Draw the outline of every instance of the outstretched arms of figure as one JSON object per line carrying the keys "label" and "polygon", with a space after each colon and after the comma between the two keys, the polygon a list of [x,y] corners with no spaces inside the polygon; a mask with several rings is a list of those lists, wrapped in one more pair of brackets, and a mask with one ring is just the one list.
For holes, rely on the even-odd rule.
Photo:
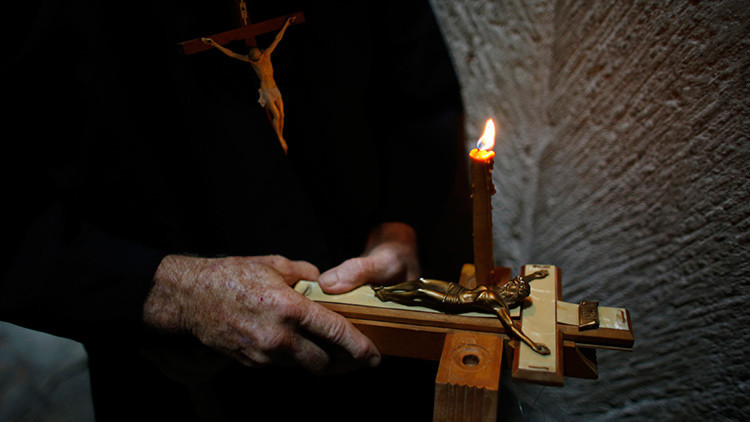
{"label": "outstretched arms of figure", "polygon": [[236,53],[227,48],[226,48],[221,45],[217,43],[211,38],[201,38],[202,42],[217,49],[226,55],[233,58],[243,61],[247,62],[251,62],[250,57]]}
{"label": "outstretched arms of figure", "polygon": [[296,17],[292,16],[292,17],[288,18],[282,28],[277,34],[274,40],[270,46],[264,52],[270,55],[276,47],[282,38],[287,28],[290,24],[296,20]]}
{"label": "outstretched arms of figure", "polygon": [[550,350],[543,344],[534,342],[522,331],[516,327],[512,320],[508,307],[504,304],[495,306],[493,310],[501,320],[506,328],[511,331],[513,335],[514,335],[538,353],[545,355],[550,354]]}

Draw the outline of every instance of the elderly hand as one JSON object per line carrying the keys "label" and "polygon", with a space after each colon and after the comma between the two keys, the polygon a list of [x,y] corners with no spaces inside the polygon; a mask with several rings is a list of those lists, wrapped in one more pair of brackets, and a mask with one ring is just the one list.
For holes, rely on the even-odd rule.
{"label": "elderly hand", "polygon": [[346,292],[365,284],[391,284],[419,278],[420,268],[418,257],[416,235],[412,227],[403,223],[392,222],[382,224],[374,229],[369,236],[365,252],[362,256],[348,260],[322,274],[317,281],[325,292],[334,294]]}
{"label": "elderly hand", "polygon": [[154,284],[144,305],[144,319],[147,324],[164,331],[192,333],[205,345],[224,352],[249,366],[276,364],[299,365],[315,373],[336,372],[364,365],[376,366],[380,360],[380,355],[373,343],[343,317],[305,298],[290,287],[300,279],[315,280],[319,273],[314,265],[301,261],[292,261],[279,256],[213,258],[203,258],[169,255],[163,259],[154,277]]}

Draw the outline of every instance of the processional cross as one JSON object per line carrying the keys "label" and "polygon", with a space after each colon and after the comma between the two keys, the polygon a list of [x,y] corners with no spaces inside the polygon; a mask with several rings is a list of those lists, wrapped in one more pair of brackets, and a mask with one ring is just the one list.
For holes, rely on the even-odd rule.
{"label": "processional cross", "polygon": [[[180,43],[179,46],[184,54],[188,55],[215,48],[230,57],[249,63],[260,80],[259,97],[258,101],[266,110],[272,125],[281,145],[286,153],[288,149],[287,144],[283,136],[284,120],[284,110],[282,98],[274,79],[270,56],[283,36],[286,29],[290,24],[298,24],[304,22],[304,14],[300,12],[283,16],[257,23],[251,23],[249,17],[245,0],[235,0],[236,5],[241,24],[239,28],[206,37],[198,38]],[[273,31],[279,31],[271,45],[264,50],[257,47],[256,36],[268,33]],[[228,43],[243,40],[248,49],[248,54],[239,54],[225,47]]]}
{"label": "processional cross", "polygon": [[[478,313],[442,313],[426,307],[422,308],[383,301],[376,296],[381,289],[364,286],[345,294],[327,295],[313,282],[301,281],[294,287],[298,292],[346,317],[376,344],[381,353],[387,355],[440,361],[435,386],[434,421],[497,421],[500,369],[511,370],[513,380],[552,386],[563,386],[565,377],[592,379],[598,378],[596,348],[631,351],[634,337],[629,313],[626,309],[598,306],[598,302],[567,303],[561,300],[561,270],[553,265],[525,265],[521,276],[533,280],[528,298],[522,306],[511,310],[513,328],[509,330],[497,315],[486,315]],[[477,291],[474,264],[465,264],[462,269],[459,284],[464,292]],[[509,267],[494,267],[493,281],[502,286],[511,283]],[[534,344],[548,346],[534,351]],[[432,280],[422,280],[421,285]]]}

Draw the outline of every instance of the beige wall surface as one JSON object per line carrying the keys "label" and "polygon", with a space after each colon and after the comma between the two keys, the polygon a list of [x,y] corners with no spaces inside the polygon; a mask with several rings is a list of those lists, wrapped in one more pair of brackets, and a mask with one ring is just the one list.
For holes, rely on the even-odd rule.
{"label": "beige wall surface", "polygon": [[600,352],[600,380],[569,380],[563,389],[507,384],[505,411],[512,420],[609,420],[616,418],[635,420],[740,420],[749,416],[750,368],[745,357],[750,346],[750,247],[750,142],[750,4],[742,1],[522,1],[432,0],[452,52],[467,107],[467,137],[475,139],[485,118],[495,117],[499,127],[495,180],[495,256],[497,263],[517,268],[527,262],[554,264],[563,270],[563,300],[599,300],[602,305],[628,307],[634,322],[636,344],[633,353]]}

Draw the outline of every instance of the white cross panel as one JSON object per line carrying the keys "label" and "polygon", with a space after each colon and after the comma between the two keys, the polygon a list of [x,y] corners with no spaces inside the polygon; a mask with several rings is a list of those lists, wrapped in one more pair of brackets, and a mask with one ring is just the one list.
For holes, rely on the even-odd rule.
{"label": "white cross panel", "polygon": [[550,272],[546,277],[530,281],[531,291],[529,298],[532,305],[521,309],[521,329],[533,342],[545,344],[550,350],[550,355],[541,355],[522,342],[518,341],[514,355],[513,370],[513,377],[524,381],[535,382],[551,385],[562,385],[564,381],[563,371],[562,336],[557,327],[557,302],[560,297],[559,288],[559,273],[557,267],[550,265],[527,265],[522,268],[522,275],[528,275],[540,270],[546,269]]}

